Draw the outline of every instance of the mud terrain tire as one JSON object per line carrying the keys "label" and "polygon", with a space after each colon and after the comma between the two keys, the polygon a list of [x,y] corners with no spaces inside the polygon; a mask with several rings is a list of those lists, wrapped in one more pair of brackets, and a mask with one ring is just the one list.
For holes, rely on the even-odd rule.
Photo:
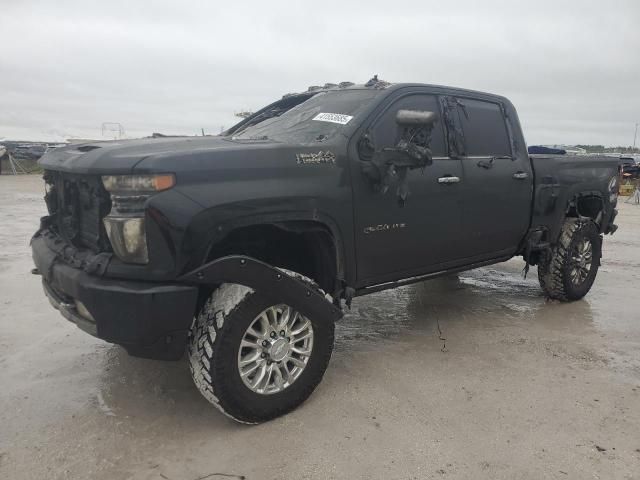
{"label": "mud terrain tire", "polygon": [[[247,330],[263,312],[273,306],[274,302],[258,292],[238,284],[223,284],[213,292],[200,311],[191,330],[188,351],[190,368],[195,384],[203,396],[227,416],[241,423],[255,424],[267,421],[290,412],[301,404],[309,397],[321,380],[331,357],[334,338],[334,325],[331,321],[311,319],[313,338],[312,348],[305,367],[296,379],[285,388],[275,393],[266,394],[253,391],[246,385],[240,375],[239,351]],[[285,272],[297,277],[321,292],[317,285],[307,278],[289,271]]]}
{"label": "mud terrain tire", "polygon": [[[593,284],[600,264],[602,239],[596,226],[593,221],[574,218],[567,218],[563,226],[558,243],[549,250],[543,254],[538,265],[538,276],[541,287],[549,298],[564,301],[573,301],[584,297],[589,291]],[[584,261],[582,265],[576,259],[586,256],[582,252],[584,245],[590,245],[590,256],[588,273],[585,269]],[[582,272],[577,278],[574,269],[582,267]]]}

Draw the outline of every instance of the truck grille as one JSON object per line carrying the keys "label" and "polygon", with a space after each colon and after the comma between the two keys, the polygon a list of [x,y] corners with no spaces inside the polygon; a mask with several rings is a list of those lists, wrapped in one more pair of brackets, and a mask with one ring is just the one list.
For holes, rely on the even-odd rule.
{"label": "truck grille", "polygon": [[47,193],[45,198],[49,212],[52,218],[51,225],[64,240],[78,248],[86,248],[96,253],[100,252],[111,251],[110,246],[102,220],[109,212],[111,208],[110,196],[103,187],[100,176],[70,174],[61,172],[45,171],[44,179],[47,185]]}

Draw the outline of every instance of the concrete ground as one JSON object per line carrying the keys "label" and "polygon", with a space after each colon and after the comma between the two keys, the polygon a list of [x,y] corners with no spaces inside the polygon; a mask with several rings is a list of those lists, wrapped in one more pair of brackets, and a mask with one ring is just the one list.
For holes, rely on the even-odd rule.
{"label": "concrete ground", "polygon": [[353,309],[338,326],[335,353],[323,382],[309,400],[293,414],[256,427],[235,424],[208,405],[192,385],[186,362],[163,362],[130,358],[121,348],[101,342],[81,332],[50,307],[41,290],[39,277],[32,276],[28,241],[44,211],[40,178],[0,176],[0,479],[32,479],[323,479],[327,478],[364,479],[640,479],[640,206],[620,204],[619,233],[605,239],[603,264],[593,289],[584,300],[569,304],[544,301],[533,268],[526,280],[521,277],[522,262],[518,260],[355,300]]}

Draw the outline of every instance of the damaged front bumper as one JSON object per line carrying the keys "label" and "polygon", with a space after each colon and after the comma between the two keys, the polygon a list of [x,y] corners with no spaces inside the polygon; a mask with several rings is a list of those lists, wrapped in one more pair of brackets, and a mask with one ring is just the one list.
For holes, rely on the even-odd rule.
{"label": "damaged front bumper", "polygon": [[121,345],[132,355],[150,358],[167,359],[177,359],[182,356],[197,303],[198,288],[194,286],[110,279],[98,277],[65,262],[59,254],[48,245],[52,240],[51,236],[37,235],[31,240],[32,256],[38,273],[42,275],[44,291],[52,304],[67,319],[86,332],[103,340]]}
{"label": "damaged front bumper", "polygon": [[44,290],[52,305],[67,319],[89,334],[109,342],[122,345],[131,355],[149,358],[176,360],[183,355],[192,321],[197,309],[200,286],[215,287],[223,283],[237,283],[261,292],[274,302],[288,304],[308,317],[324,321],[335,321],[342,317],[341,309],[303,281],[267,264],[249,257],[237,255],[217,259],[169,283],[149,282],[117,279],[100,276],[104,271],[101,261],[81,261],[77,255],[70,257],[64,253],[63,240],[50,230],[41,230],[31,240],[32,256],[38,273],[42,276]]}

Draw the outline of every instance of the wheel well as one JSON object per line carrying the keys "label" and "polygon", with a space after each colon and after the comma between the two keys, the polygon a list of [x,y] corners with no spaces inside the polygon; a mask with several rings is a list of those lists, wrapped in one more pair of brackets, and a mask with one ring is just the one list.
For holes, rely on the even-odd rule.
{"label": "wheel well", "polygon": [[571,204],[567,216],[572,217],[585,217],[590,218],[599,226],[601,222],[604,209],[604,204],[601,196],[595,195],[582,195],[575,198]]}
{"label": "wheel well", "polygon": [[339,268],[336,244],[331,231],[321,223],[310,221],[291,221],[279,223],[253,225],[238,228],[230,232],[222,239],[212,246],[207,257],[207,262],[227,255],[238,254],[246,255],[272,265],[292,270],[313,279],[327,293],[333,294],[339,286],[337,281]]}

